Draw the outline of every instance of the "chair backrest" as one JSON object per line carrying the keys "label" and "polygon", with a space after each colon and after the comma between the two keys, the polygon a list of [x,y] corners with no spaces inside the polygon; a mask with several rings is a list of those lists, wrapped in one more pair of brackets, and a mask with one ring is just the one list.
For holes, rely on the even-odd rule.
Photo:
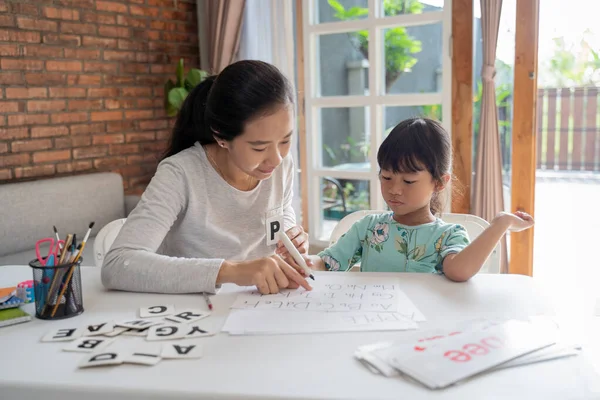
{"label": "chair backrest", "polygon": [[361,210],[349,214],[342,218],[335,227],[332,232],[330,238],[329,246],[330,246],[337,242],[341,236],[349,230],[353,224],[367,215],[372,214],[380,214],[388,211],[376,210]]}
{"label": "chair backrest", "polygon": [[83,238],[91,221],[96,221],[90,236],[94,237],[102,226],[115,219],[125,217],[123,182],[121,175],[116,173],[92,173],[65,177],[41,179],[35,181],[0,184],[0,212],[2,219],[0,226],[0,257],[30,250],[36,241],[45,237],[52,236],[52,228],[54,224],[63,238],[68,233],[76,233],[78,237]]}
{"label": "chair backrest", "polygon": [[[441,217],[442,220],[447,223],[453,223],[462,225],[466,229],[471,241],[481,234],[490,225],[487,221],[480,217],[470,214],[448,213],[444,213]],[[500,273],[501,266],[500,259],[501,250],[500,249],[501,244],[499,242],[488,259],[486,261],[479,272],[482,273]]]}
{"label": "chair backrest", "polygon": [[113,221],[101,228],[96,237],[94,243],[94,252],[95,264],[97,267],[101,267],[105,256],[110,249],[113,243],[120,231],[126,220],[126,218],[122,218]]}
{"label": "chair backrest", "polygon": [[[468,214],[444,213],[440,218],[445,222],[459,224],[465,228],[471,240],[475,239],[478,236],[489,226],[488,222],[477,216]],[[330,239],[330,246],[336,242],[344,233],[348,231],[353,224],[367,215],[372,214],[378,214],[388,212],[381,210],[364,210],[351,213],[341,219],[332,232]],[[500,273],[500,243],[499,243],[479,272],[482,273]]]}

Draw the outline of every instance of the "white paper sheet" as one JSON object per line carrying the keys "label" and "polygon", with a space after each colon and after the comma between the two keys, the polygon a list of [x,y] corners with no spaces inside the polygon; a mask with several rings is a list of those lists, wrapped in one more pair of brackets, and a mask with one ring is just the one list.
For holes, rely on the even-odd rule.
{"label": "white paper sheet", "polygon": [[233,335],[274,334],[319,333],[349,331],[376,331],[417,329],[417,323],[397,313],[366,313],[344,312],[335,313],[329,312],[308,311],[303,313],[266,310],[232,310],[222,330]]}
{"label": "white paper sheet", "polygon": [[329,276],[323,275],[318,275],[316,281],[311,283],[313,290],[307,291],[301,288],[294,290],[285,290],[278,294],[268,295],[261,295],[257,290],[250,290],[240,293],[232,306],[233,309],[286,311],[321,312],[370,312],[381,313],[385,312],[398,313],[414,321],[422,321],[426,319],[415,306],[399,288],[397,279],[383,281],[372,277],[362,277],[358,274],[347,275],[342,273]]}

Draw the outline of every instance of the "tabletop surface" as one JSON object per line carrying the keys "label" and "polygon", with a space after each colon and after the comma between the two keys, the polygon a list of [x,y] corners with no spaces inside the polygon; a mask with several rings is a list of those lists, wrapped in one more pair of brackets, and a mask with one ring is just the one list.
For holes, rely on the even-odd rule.
{"label": "tabletop surface", "polygon": [[[107,291],[101,285],[99,267],[82,267],[84,313],[71,319],[56,321],[39,320],[0,329],[0,352],[3,366],[0,376],[0,391],[3,399],[21,398],[68,399],[145,399],[174,398],[180,399],[217,398],[273,399],[278,398],[337,399],[410,399],[441,398],[445,399],[492,398],[597,398],[600,394],[597,376],[584,356],[575,357],[493,372],[441,391],[432,391],[406,380],[385,378],[373,374],[352,357],[358,346],[385,340],[399,340],[405,332],[366,332],[257,336],[230,336],[224,333],[201,339],[205,356],[192,360],[165,360],[152,367],[125,364],[117,367],[78,369],[77,365],[84,354],[60,351],[66,343],[41,343],[40,338],[51,329],[75,327],[112,320],[122,320],[135,317],[140,307],[158,304],[173,304],[177,308],[207,308],[201,295],[164,295]],[[426,274],[401,274],[400,287],[423,313],[428,320],[419,324],[419,329],[443,328],[471,318],[525,318],[536,315],[552,315],[553,311],[532,278],[516,275],[495,275],[479,274],[466,283],[453,283],[441,276]],[[214,306],[213,314],[202,322],[216,330],[220,329],[239,288],[225,284],[218,295],[212,297]],[[20,281],[32,278],[30,268],[23,266],[0,266],[0,287],[13,285]],[[121,346],[129,346],[145,339],[120,336],[118,340]],[[362,274],[383,278],[400,276],[387,273]],[[33,305],[26,305],[26,311],[33,312]]]}

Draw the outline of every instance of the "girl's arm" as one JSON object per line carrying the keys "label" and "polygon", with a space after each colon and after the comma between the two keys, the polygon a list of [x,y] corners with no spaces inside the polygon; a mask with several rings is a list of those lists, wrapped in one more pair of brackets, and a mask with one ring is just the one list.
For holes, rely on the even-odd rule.
{"label": "girl's arm", "polygon": [[308,264],[311,269],[319,271],[327,271],[325,264],[321,258],[317,255],[309,255],[307,257],[311,264]]}
{"label": "girl's arm", "polygon": [[347,271],[359,259],[362,254],[362,241],[365,238],[367,230],[374,215],[369,215],[354,223],[351,227],[345,234],[341,236],[337,242],[317,255],[308,257],[309,265],[312,269],[326,271]]}
{"label": "girl's arm", "polygon": [[454,281],[460,282],[468,280],[479,271],[502,237],[508,230],[513,231],[519,231],[527,229],[533,226],[534,222],[531,216],[526,213],[519,211],[513,214],[502,212],[496,216],[488,228],[481,234],[470,244],[461,251],[457,253],[447,255],[443,262],[443,271],[446,277]]}

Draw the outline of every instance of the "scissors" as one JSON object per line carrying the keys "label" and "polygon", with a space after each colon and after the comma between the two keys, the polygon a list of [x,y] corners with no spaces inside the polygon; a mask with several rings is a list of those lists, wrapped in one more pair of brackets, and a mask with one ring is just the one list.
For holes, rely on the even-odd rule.
{"label": "scissors", "polygon": [[[61,248],[63,248],[65,244],[64,240],[55,241],[55,239],[49,237],[49,238],[40,239],[36,243],[35,248],[37,260],[39,261],[42,266],[46,266],[47,262],[53,265],[57,262],[59,257]],[[40,246],[45,243],[49,243],[49,249],[46,257],[42,257],[40,250]]]}

